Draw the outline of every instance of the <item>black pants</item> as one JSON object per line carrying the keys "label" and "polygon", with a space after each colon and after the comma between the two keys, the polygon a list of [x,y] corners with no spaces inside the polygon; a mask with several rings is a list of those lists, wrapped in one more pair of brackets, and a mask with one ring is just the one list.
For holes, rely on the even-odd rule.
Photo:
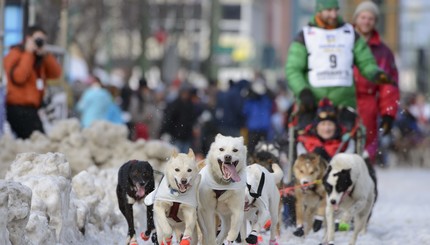
{"label": "black pants", "polygon": [[34,107],[28,106],[7,105],[7,119],[10,125],[12,130],[18,138],[26,139],[30,137],[33,131],[39,131],[44,133],[43,127],[42,123],[38,114],[38,109]]}

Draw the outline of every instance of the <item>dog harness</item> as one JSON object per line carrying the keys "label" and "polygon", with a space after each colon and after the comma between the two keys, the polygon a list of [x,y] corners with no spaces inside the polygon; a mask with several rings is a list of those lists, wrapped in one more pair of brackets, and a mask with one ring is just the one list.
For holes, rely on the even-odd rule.
{"label": "dog harness", "polygon": [[167,217],[170,218],[171,218],[175,221],[179,223],[183,221],[178,217],[179,206],[180,208],[181,203],[175,202],[173,202],[173,204],[171,208],[170,209],[169,213]]}
{"label": "dog harness", "polygon": [[182,222],[178,215],[179,208],[181,204],[188,205],[197,208],[198,201],[197,198],[197,191],[196,187],[200,180],[200,176],[198,176],[192,180],[192,185],[185,193],[181,193],[177,191],[170,188],[166,177],[163,177],[158,188],[154,191],[155,195],[154,200],[172,202],[173,204],[169,211],[168,218],[171,218],[177,222]]}
{"label": "dog harness", "polygon": [[253,197],[253,201],[251,202],[249,206],[252,206],[259,197],[261,196],[265,181],[265,174],[266,173],[262,172],[260,180],[257,191],[257,193],[255,193],[251,192],[251,185],[247,183],[247,185],[249,192],[250,196]]}

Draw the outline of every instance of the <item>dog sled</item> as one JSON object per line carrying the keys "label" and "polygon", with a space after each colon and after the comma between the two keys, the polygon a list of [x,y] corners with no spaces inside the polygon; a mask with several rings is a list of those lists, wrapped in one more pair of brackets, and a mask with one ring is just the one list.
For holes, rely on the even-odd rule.
{"label": "dog sled", "polygon": [[[287,152],[288,154],[287,178],[288,184],[279,190],[284,203],[283,221],[287,226],[291,225],[296,227],[296,218],[295,205],[296,199],[294,193],[296,189],[303,188],[309,188],[322,185],[322,179],[318,179],[314,181],[304,184],[303,183],[299,184],[296,182],[296,178],[293,174],[294,168],[294,164],[300,154],[298,151],[298,139],[306,134],[309,126],[313,124],[319,110],[303,113],[299,109],[300,104],[294,103],[288,112],[286,123],[287,128],[288,148]],[[348,149],[354,153],[362,155],[364,151],[365,137],[365,129],[357,112],[351,108],[335,108],[334,115],[338,123],[343,130],[341,135],[341,139],[340,143],[337,147],[334,154],[342,152],[348,147],[353,147]]]}
{"label": "dog sled", "polygon": [[[342,141],[337,150],[336,153],[340,153],[346,144],[353,141],[355,145],[354,148],[354,153],[362,155],[364,151],[365,137],[366,132],[357,111],[352,108],[337,108],[337,119],[341,126],[345,128],[345,132],[342,136]],[[311,113],[301,113],[298,104],[294,103],[291,107],[287,116],[287,121],[288,155],[289,162],[288,181],[292,180],[292,171],[293,164],[297,157],[297,140],[299,136],[304,134],[307,126],[311,124],[316,115],[316,111]]]}

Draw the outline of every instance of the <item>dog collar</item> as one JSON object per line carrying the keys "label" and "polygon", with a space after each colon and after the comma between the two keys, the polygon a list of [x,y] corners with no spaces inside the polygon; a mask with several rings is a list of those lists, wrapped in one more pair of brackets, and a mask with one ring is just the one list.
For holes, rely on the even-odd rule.
{"label": "dog collar", "polygon": [[251,206],[256,200],[258,198],[261,196],[263,187],[264,186],[265,178],[265,174],[266,173],[262,172],[259,184],[257,191],[257,193],[252,193],[251,190],[251,184],[250,186],[247,182],[247,186],[249,191],[250,196],[254,198],[250,205]]}

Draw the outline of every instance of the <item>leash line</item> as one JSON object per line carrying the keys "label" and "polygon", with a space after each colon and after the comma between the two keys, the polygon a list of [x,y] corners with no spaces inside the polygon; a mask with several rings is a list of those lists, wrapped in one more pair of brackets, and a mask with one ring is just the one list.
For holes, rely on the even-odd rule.
{"label": "leash line", "polygon": [[295,189],[299,188],[306,187],[316,184],[322,184],[322,180],[318,179],[320,180],[316,180],[316,181],[301,185],[297,185],[289,187],[286,187],[280,190],[278,191],[280,191],[280,195],[283,196],[288,194],[289,192],[294,190]]}

